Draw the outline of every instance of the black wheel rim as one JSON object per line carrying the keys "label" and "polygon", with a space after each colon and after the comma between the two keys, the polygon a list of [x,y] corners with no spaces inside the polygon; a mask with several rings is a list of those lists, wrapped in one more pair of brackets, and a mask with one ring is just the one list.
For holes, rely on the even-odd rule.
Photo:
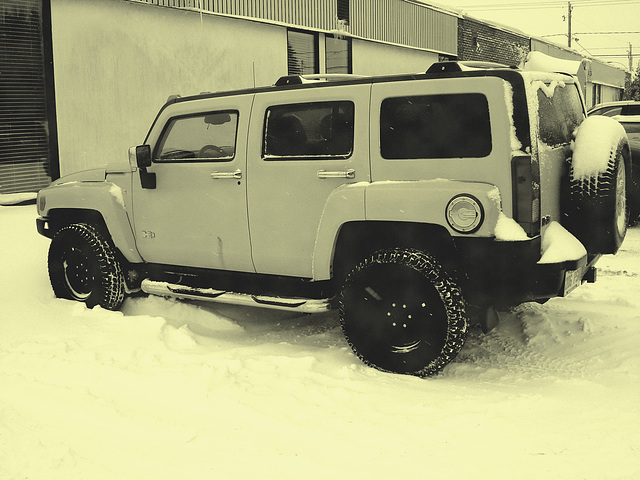
{"label": "black wheel rim", "polygon": [[95,275],[93,265],[88,255],[81,249],[71,245],[64,253],[62,263],[64,279],[71,295],[77,300],[84,301],[91,295],[95,285]]}
{"label": "black wheel rim", "polygon": [[353,279],[345,291],[343,301],[345,318],[350,320],[343,324],[346,336],[363,359],[380,369],[402,373],[409,373],[421,371],[440,355],[446,342],[448,325],[447,314],[438,292],[424,275],[408,266],[395,264],[373,264],[366,267],[366,274]]}

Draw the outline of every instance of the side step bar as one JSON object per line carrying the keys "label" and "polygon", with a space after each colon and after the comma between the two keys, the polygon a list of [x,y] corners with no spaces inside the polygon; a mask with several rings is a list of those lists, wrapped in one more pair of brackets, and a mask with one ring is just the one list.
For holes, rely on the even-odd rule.
{"label": "side step bar", "polygon": [[222,303],[237,305],[258,307],[291,311],[296,311],[304,313],[319,313],[331,310],[330,299],[289,298],[246,294],[230,292],[208,288],[198,288],[144,279],[140,287],[145,293],[162,296]]}

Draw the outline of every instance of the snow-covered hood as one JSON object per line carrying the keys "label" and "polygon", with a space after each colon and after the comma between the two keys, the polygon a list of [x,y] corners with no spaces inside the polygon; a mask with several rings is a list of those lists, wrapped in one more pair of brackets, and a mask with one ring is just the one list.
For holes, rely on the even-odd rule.
{"label": "snow-covered hood", "polygon": [[60,185],[73,182],[104,182],[108,174],[113,173],[126,173],[132,170],[129,164],[115,163],[111,163],[97,168],[80,171],[69,174],[62,177],[52,183],[52,186]]}
{"label": "snow-covered hood", "polygon": [[98,168],[75,172],[71,174],[63,176],[52,183],[52,186],[55,186],[73,182],[101,182],[105,181],[106,175],[106,167]]}

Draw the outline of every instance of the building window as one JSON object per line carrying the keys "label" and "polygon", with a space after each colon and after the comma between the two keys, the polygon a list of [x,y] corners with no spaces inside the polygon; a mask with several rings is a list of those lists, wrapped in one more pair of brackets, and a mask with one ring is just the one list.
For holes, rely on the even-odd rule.
{"label": "building window", "polygon": [[592,92],[592,106],[594,106],[600,104],[602,100],[601,98],[602,94],[601,85],[596,83],[593,83]]}
{"label": "building window", "polygon": [[265,129],[263,149],[263,157],[267,160],[308,160],[332,158],[337,159],[347,158],[352,154],[354,137],[354,104],[349,101],[333,101],[273,106],[267,110],[265,118]]}
{"label": "building window", "polygon": [[342,20],[346,26],[349,24],[349,13],[350,15],[349,6],[349,0],[337,0],[337,16],[338,20]]}
{"label": "building window", "polygon": [[314,33],[297,31],[298,30],[288,30],[287,35],[288,75],[295,75],[314,74],[319,73],[318,35]]}
{"label": "building window", "polygon": [[348,74],[352,73],[351,38],[340,38],[328,35],[325,38],[326,73],[331,74]]}

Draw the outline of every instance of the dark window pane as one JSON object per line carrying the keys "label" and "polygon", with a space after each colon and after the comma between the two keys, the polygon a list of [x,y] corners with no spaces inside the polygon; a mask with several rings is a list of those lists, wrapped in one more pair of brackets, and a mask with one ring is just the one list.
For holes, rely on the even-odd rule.
{"label": "dark window pane", "polygon": [[288,75],[294,75],[314,74],[318,72],[318,43],[316,34],[289,30],[287,40],[288,62]]}
{"label": "dark window pane", "polygon": [[263,153],[266,159],[294,158],[301,159],[308,159],[332,157],[343,158],[350,156],[353,148],[354,106],[352,102],[344,101],[340,102],[322,102],[275,106],[268,109],[266,114]]}
{"label": "dark window pane", "polygon": [[350,14],[349,7],[349,0],[337,0],[337,16],[339,20],[343,20],[347,25],[349,22],[349,18]]}
{"label": "dark window pane", "polygon": [[621,113],[622,108],[618,106],[619,107],[613,107],[601,108],[591,113],[591,115],[596,115],[613,116],[617,115]]}
{"label": "dark window pane", "polygon": [[485,157],[491,152],[492,142],[487,98],[481,94],[458,94],[456,95],[435,95],[389,98],[382,101],[380,133],[382,157],[389,159],[444,158]]}
{"label": "dark window pane", "polygon": [[541,141],[550,146],[555,146],[570,143],[572,134],[575,129],[584,119],[579,93],[574,85],[569,84],[565,86],[558,85],[554,89],[552,94],[549,95],[544,91],[548,89],[539,89],[537,94],[539,106],[539,126],[540,130],[539,134]]}
{"label": "dark window pane", "polygon": [[622,106],[621,110],[621,114],[624,115],[640,115],[640,104],[630,104]]}
{"label": "dark window pane", "polygon": [[[640,134],[640,122],[626,122],[622,121],[619,123],[621,123],[625,130],[629,135],[635,134],[634,138],[638,139],[637,134]],[[629,138],[631,139],[631,135]]]}

